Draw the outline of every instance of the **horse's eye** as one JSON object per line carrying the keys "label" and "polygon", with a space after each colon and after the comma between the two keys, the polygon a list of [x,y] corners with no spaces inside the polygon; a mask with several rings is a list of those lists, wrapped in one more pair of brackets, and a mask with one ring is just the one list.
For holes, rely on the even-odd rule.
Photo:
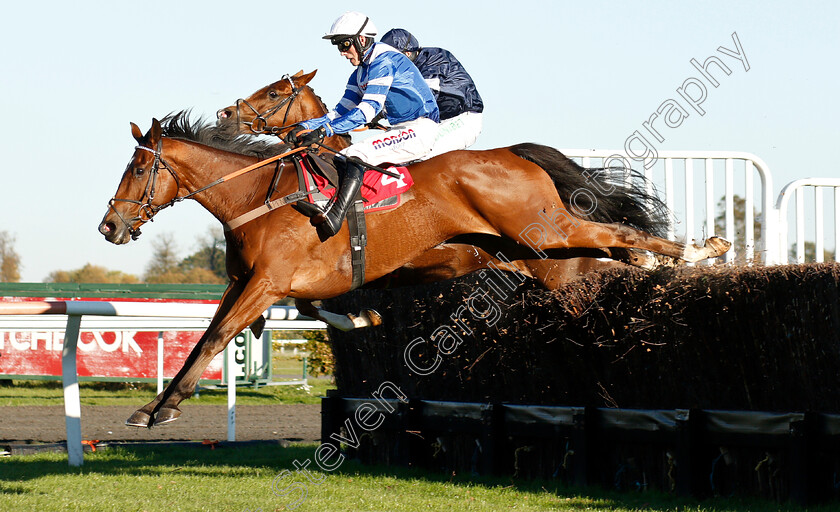
{"label": "horse's eye", "polygon": [[146,171],[142,168],[140,167],[135,167],[133,171],[135,177],[141,177],[145,172]]}
{"label": "horse's eye", "polygon": [[268,94],[271,99],[275,99],[279,96],[277,92],[272,90]]}

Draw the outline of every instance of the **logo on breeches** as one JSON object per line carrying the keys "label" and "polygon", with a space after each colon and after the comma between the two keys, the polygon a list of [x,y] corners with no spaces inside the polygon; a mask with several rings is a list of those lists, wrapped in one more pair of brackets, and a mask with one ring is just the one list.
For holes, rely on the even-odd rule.
{"label": "logo on breeches", "polygon": [[374,140],[372,142],[374,149],[381,149],[385,147],[399,144],[417,136],[413,129],[400,131],[397,135]]}

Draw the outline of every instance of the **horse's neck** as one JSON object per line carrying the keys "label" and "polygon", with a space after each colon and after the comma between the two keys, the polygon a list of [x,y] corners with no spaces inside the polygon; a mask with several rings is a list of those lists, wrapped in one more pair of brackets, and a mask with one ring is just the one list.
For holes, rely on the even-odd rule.
{"label": "horse's neck", "polygon": [[[165,157],[180,181],[181,188],[177,194],[182,197],[192,193],[234,172],[259,162],[258,158],[219,150],[193,142],[168,139],[163,140],[170,141],[172,148],[164,147]],[[275,164],[270,164],[253,170],[202,191],[190,197],[198,202],[221,222],[226,222],[263,204],[274,174]],[[276,186],[278,193],[289,194],[297,186],[295,173],[284,173]]]}
{"label": "horse's neck", "polygon": [[323,102],[318,97],[311,88],[306,87],[300,91],[299,102],[299,111],[290,113],[290,122],[295,123],[301,122],[309,119],[321,117],[329,112]]}

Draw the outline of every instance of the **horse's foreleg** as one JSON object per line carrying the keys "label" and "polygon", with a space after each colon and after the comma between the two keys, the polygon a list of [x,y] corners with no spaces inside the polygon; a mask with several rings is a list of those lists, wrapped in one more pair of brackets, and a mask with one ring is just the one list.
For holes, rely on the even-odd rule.
{"label": "horse's foreleg", "polygon": [[330,312],[314,306],[310,300],[302,299],[295,299],[295,305],[299,312],[305,315],[322,321],[342,331],[347,331],[359,328],[377,326],[382,323],[382,318],[380,314],[374,310],[370,309],[365,309],[361,311],[359,316],[349,314],[343,315]]}
{"label": "horse's foreleg", "polygon": [[213,321],[189,355],[181,370],[165,389],[160,393],[151,401],[133,413],[125,422],[126,426],[141,427],[149,427],[153,426],[154,414],[160,404],[168,394],[175,383],[181,378],[185,368],[193,362],[198,354],[198,347],[202,345],[216,323],[215,320],[222,312],[228,310],[233,303],[237,300],[241,293],[243,287],[240,281],[236,281],[229,284],[222,296]]}
{"label": "horse's foreleg", "polygon": [[232,286],[226,290],[219,307],[207,330],[193,349],[179,372],[162,393],[151,402],[134,413],[125,424],[132,426],[148,426],[165,424],[178,418],[182,412],[177,408],[180,402],[192,395],[200,377],[214,357],[221,352],[232,338],[243,330],[280,297],[268,292],[268,281],[254,277],[243,286]]}

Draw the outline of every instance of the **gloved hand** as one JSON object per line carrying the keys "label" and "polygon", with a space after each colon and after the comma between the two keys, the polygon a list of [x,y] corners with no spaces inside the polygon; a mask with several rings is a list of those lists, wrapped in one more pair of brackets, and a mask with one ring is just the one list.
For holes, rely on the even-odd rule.
{"label": "gloved hand", "polygon": [[299,147],[308,146],[321,142],[326,137],[326,128],[323,126],[301,135],[300,132],[303,131],[303,127],[298,126],[290,131],[284,140],[288,143]]}
{"label": "gloved hand", "polygon": [[314,144],[319,143],[326,137],[326,128],[322,126],[298,137],[298,146],[310,146]]}
{"label": "gloved hand", "polygon": [[296,125],[285,135],[283,139],[285,143],[294,146],[298,143],[299,139],[298,138],[298,134],[306,129],[300,125]]}

